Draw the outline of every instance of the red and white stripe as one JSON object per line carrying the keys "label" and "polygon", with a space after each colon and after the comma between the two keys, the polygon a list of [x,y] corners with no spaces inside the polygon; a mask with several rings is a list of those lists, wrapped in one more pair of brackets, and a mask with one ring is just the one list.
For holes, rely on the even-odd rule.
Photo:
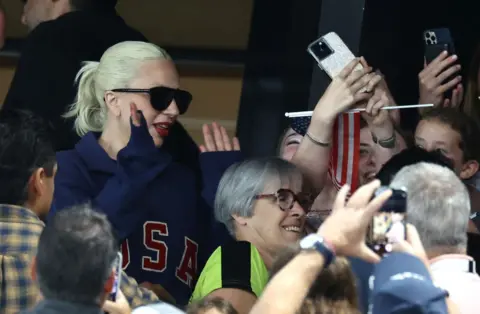
{"label": "red and white stripe", "polygon": [[360,113],[344,113],[339,116],[334,126],[332,141],[332,149],[330,163],[329,174],[335,187],[339,190],[344,184],[349,184],[351,188],[350,193],[356,190],[359,184],[358,167],[360,148]]}

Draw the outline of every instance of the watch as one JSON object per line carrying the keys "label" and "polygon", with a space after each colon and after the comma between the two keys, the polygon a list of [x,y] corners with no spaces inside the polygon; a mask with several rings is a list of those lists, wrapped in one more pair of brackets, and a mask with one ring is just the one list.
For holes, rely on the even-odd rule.
{"label": "watch", "polygon": [[300,244],[301,249],[305,250],[309,250],[313,249],[320,253],[325,259],[324,268],[328,267],[335,259],[335,253],[333,247],[326,242],[324,238],[319,235],[315,234],[310,234],[301,240],[299,244]]}

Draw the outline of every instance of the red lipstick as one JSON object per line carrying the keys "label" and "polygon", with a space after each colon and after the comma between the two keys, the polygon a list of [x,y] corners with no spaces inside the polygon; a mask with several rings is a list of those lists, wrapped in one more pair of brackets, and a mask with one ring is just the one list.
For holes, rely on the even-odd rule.
{"label": "red lipstick", "polygon": [[169,133],[169,127],[170,129],[171,123],[169,122],[161,122],[159,123],[155,123],[154,126],[157,133],[162,137],[167,137]]}

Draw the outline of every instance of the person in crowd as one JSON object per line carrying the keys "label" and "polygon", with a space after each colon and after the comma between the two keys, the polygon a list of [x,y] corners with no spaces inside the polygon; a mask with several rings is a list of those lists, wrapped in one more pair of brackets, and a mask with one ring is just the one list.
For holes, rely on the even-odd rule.
{"label": "person in crowd", "polygon": [[408,221],[417,228],[429,259],[433,278],[435,283],[449,292],[451,300],[457,304],[462,314],[477,313],[480,306],[480,302],[477,296],[477,292],[480,287],[480,278],[475,269],[475,261],[467,255],[467,231],[470,213],[470,197],[466,187],[450,169],[438,165],[426,163],[418,163],[418,164],[405,167],[397,173],[390,184],[391,188],[406,188],[408,192],[407,205]]}
{"label": "person in crowd", "polygon": [[190,93],[179,88],[179,78],[174,64],[166,52],[158,46],[143,42],[123,42],[108,49],[99,62],[87,62],[78,74],[79,86],[77,99],[65,116],[74,118],[75,129],[82,138],[73,150],[58,152],[57,159],[60,168],[55,181],[55,195],[52,213],[74,205],[89,202],[106,214],[123,243],[122,249],[127,273],[143,283],[151,284],[163,299],[181,305],[188,303],[194,279],[211,252],[228,237],[227,230],[219,228],[213,218],[213,198],[222,172],[233,162],[240,159],[238,140],[229,138],[224,128],[214,124],[214,134],[206,134],[202,163],[204,167],[201,179],[195,170],[180,162],[163,146],[178,116],[186,112],[192,98]]}
{"label": "person in crowd", "polygon": [[438,150],[440,152],[452,162],[455,172],[467,185],[471,197],[472,211],[479,211],[480,201],[480,194],[473,185],[469,182],[479,170],[480,146],[476,143],[480,135],[480,129],[473,119],[470,118],[465,114],[453,108],[435,108],[435,109],[425,112],[415,131],[415,144],[420,147],[430,151]]}
{"label": "person in crowd", "polygon": [[[53,198],[54,186],[54,178],[57,171],[57,165],[49,131],[44,121],[30,113],[16,110],[1,110],[0,115],[0,183],[2,187],[0,195],[0,230],[2,237],[0,244],[0,299],[1,311],[5,313],[17,313],[32,307],[37,302],[39,295],[37,284],[31,277],[31,264],[37,252],[37,244],[44,225],[40,218],[47,216]],[[135,307],[140,305],[158,301],[157,297],[151,292],[137,286],[136,282],[122,273],[121,288],[130,304]]]}
{"label": "person in crowd", "polygon": [[[328,272],[329,268],[333,266],[337,256],[355,256],[377,264],[376,269],[374,284],[376,294],[373,299],[372,313],[397,313],[399,309],[404,309],[416,310],[415,313],[430,313],[429,310],[438,313],[448,313],[447,303],[451,302],[447,299],[448,293],[443,290],[434,287],[424,263],[418,258],[405,253],[395,253],[380,262],[380,258],[366,246],[365,239],[368,227],[374,215],[392,194],[388,189],[373,199],[374,192],[380,187],[380,182],[376,180],[361,187],[346,202],[349,186],[344,186],[339,192],[335,202],[334,210],[317,232],[301,240],[299,244],[299,252],[290,262],[274,275],[260,298],[250,313],[273,313],[282,314],[305,313],[327,313],[326,309],[318,307],[310,308],[305,308],[309,303],[311,297],[317,293],[320,286],[323,272]],[[393,278],[406,272],[417,275],[416,277],[398,281],[396,285],[392,284]],[[352,309],[342,312],[330,309],[331,313],[358,313],[357,309]],[[409,248],[413,252],[412,245],[402,243],[404,247]],[[413,288],[416,293],[412,293]],[[420,241],[411,241],[415,243]]]}
{"label": "person in crowd", "polygon": [[[23,312],[28,314],[99,313],[110,296],[115,280],[115,271],[113,266],[117,257],[118,247],[112,228],[105,215],[92,210],[88,204],[63,211],[55,216],[52,222],[47,225],[41,232],[38,243],[38,250],[33,265],[32,276],[37,280],[42,299],[33,309]],[[128,309],[128,303],[120,290],[117,295],[116,302],[123,303]]]}
{"label": "person in crowd", "polygon": [[73,130],[72,123],[61,117],[66,110],[67,106],[73,102],[76,92],[76,88],[73,83],[83,61],[88,60],[98,61],[104,52],[111,46],[117,43],[128,40],[147,41],[145,37],[139,32],[127,25],[121,17],[115,11],[117,0],[49,0],[45,1],[29,0],[24,0],[24,8],[21,22],[26,25],[30,31],[26,38],[16,70],[4,103],[4,108],[10,108],[25,109],[33,112],[50,122],[55,129],[54,138],[54,148],[58,151],[72,148],[79,139]]}
{"label": "person in crowd", "polygon": [[187,314],[239,314],[235,309],[229,302],[224,299],[220,298],[206,298],[195,302],[189,305],[187,309]]}
{"label": "person in crowd", "polygon": [[[299,313],[343,313],[360,314],[357,295],[355,278],[347,259],[339,257],[320,273],[311,287]],[[301,248],[297,246],[292,246],[283,250],[276,258],[270,271],[270,279],[278,273],[293,259],[302,252]]]}
{"label": "person in crowd", "polygon": [[198,279],[191,301],[196,301],[204,298],[220,297],[230,302],[239,313],[248,313],[268,281],[268,270],[271,266],[275,255],[288,244],[292,244],[300,239],[304,231],[305,213],[311,204],[311,196],[302,193],[302,174],[294,165],[279,158],[269,158],[248,160],[231,166],[225,173],[221,179],[215,201],[215,216],[218,221],[224,224],[235,240],[217,248],[210,257]]}
{"label": "person in crowd", "polygon": [[479,78],[480,70],[480,44],[479,44],[472,60],[468,74],[467,81],[467,86],[465,94],[465,99],[462,107],[461,108],[466,114],[478,121],[480,120],[480,82]]}

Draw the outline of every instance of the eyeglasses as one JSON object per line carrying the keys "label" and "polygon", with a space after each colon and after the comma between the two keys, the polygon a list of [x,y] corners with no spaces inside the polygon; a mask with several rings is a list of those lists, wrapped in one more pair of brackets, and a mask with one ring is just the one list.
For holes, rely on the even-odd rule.
{"label": "eyeglasses", "polygon": [[172,101],[175,100],[176,103],[179,110],[179,114],[184,114],[187,110],[192,100],[192,95],[188,91],[161,86],[148,89],[139,89],[123,88],[110,90],[114,92],[131,93],[145,93],[149,94],[151,104],[153,108],[159,111],[163,111],[167,109]]}
{"label": "eyeglasses", "polygon": [[279,189],[276,193],[268,194],[264,194],[256,195],[254,199],[261,199],[270,198],[275,200],[280,208],[284,211],[288,211],[292,209],[296,201],[303,209],[307,214],[312,205],[314,200],[311,194],[303,193],[296,194],[289,189]]}

